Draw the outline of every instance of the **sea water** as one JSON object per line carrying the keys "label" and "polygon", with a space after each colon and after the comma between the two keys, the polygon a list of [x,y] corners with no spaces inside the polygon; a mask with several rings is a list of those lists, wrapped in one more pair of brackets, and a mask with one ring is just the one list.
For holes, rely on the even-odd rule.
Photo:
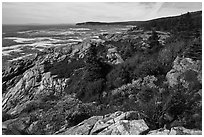
{"label": "sea water", "polygon": [[2,64],[4,67],[4,64],[13,61],[34,55],[35,53],[43,51],[45,48],[63,46],[69,46],[73,44],[76,44],[83,41],[83,40],[88,38],[91,39],[99,39],[98,35],[105,33],[120,33],[128,29],[130,27],[126,26],[86,26],[66,25],[3,25],[2,34]]}

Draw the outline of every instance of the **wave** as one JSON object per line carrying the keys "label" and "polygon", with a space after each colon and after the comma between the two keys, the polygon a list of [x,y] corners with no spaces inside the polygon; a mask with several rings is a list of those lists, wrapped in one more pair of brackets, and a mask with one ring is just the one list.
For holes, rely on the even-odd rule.
{"label": "wave", "polygon": [[92,29],[87,28],[70,28],[70,30],[79,31],[88,31]]}
{"label": "wave", "polygon": [[18,49],[19,48],[23,46],[25,44],[21,45],[23,44],[19,44],[17,45],[10,46],[8,47],[2,47],[2,49],[3,51],[8,50]]}
{"label": "wave", "polygon": [[91,38],[95,39],[99,39],[99,36],[95,35],[97,36],[92,36]]}
{"label": "wave", "polygon": [[11,60],[7,60],[10,62],[19,60],[30,56],[34,54],[29,54],[15,58]]}
{"label": "wave", "polygon": [[19,34],[29,33],[34,31],[36,30],[29,30],[27,31],[22,31],[16,32]]}
{"label": "wave", "polygon": [[80,39],[69,39],[66,41],[71,42],[69,41],[74,42],[82,42],[84,40]]}
{"label": "wave", "polygon": [[2,56],[10,56],[10,53],[13,52],[22,52],[24,50],[18,49],[14,49],[10,50],[2,51]]}
{"label": "wave", "polygon": [[35,40],[32,38],[26,38],[12,37],[6,37],[3,39],[9,39],[14,41],[18,43],[24,43],[25,42]]}

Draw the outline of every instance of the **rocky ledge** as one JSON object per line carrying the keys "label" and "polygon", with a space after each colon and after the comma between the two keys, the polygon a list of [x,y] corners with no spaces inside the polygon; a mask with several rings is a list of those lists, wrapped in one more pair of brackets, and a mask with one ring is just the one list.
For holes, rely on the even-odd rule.
{"label": "rocky ledge", "polygon": [[162,129],[152,130],[150,131],[149,127],[148,127],[143,119],[140,119],[140,114],[136,111],[131,111],[125,112],[117,111],[117,112],[103,116],[94,116],[84,121],[73,127],[66,129],[67,128],[62,129],[55,133],[57,135],[201,135],[202,131],[199,130],[187,129],[183,127],[173,127],[170,129],[160,128]]}

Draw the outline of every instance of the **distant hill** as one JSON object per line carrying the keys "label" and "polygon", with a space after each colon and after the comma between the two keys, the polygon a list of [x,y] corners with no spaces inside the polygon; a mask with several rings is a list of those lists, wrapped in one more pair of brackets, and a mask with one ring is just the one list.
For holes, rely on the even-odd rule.
{"label": "distant hill", "polygon": [[153,27],[157,29],[157,30],[161,30],[166,31],[173,30],[177,29],[180,25],[183,25],[188,22],[191,22],[191,26],[189,26],[193,29],[198,28],[202,28],[202,11],[198,11],[194,12],[190,12],[177,16],[166,17],[150,20],[142,22],[144,23],[138,24],[134,24],[144,28],[145,29],[149,29]]}
{"label": "distant hill", "polygon": [[88,22],[78,23],[75,25],[130,25],[141,24],[146,21],[128,21],[126,22]]}
{"label": "distant hill", "polygon": [[[179,21],[186,15],[189,13],[185,13],[187,14],[184,14],[177,16],[164,17],[150,20],[144,21],[135,21],[117,22],[85,22],[75,24],[77,25],[134,25],[146,28],[147,29],[149,29],[151,27],[156,27],[159,31],[160,29],[165,30],[170,30],[168,29],[173,28],[178,25]],[[202,24],[202,11],[198,11],[194,12],[190,12],[191,17],[192,21],[196,27],[201,28]]]}

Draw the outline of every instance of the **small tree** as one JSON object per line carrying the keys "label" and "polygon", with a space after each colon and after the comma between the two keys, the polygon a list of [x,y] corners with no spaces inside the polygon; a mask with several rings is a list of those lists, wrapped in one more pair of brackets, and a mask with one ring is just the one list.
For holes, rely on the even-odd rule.
{"label": "small tree", "polygon": [[177,30],[180,31],[191,31],[193,29],[194,25],[192,20],[191,13],[187,12],[189,13],[184,14],[179,20]]}
{"label": "small tree", "polygon": [[97,53],[96,44],[91,44],[91,46],[90,46],[88,51],[87,52],[86,59],[85,61],[86,67],[85,80],[90,81],[94,81],[100,78],[102,78],[102,65],[101,61],[97,58]]}
{"label": "small tree", "polygon": [[160,46],[159,41],[159,37],[156,31],[154,30],[153,30],[151,35],[148,39],[149,49],[154,51],[158,50],[159,46]]}

